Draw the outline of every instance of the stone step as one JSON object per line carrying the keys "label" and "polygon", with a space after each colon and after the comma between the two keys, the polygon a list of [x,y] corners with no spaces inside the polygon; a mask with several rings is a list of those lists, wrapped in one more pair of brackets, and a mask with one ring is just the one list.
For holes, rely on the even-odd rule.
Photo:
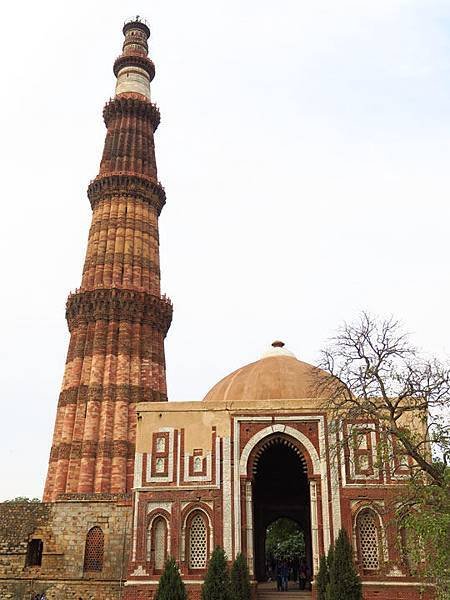
{"label": "stone step", "polygon": [[288,592],[263,592],[262,594],[258,593],[258,600],[281,600],[282,597],[285,600],[311,600],[311,593],[307,596],[298,594],[291,594]]}
{"label": "stone step", "polygon": [[311,600],[311,593],[298,590],[289,590],[286,592],[279,592],[276,590],[269,590],[258,590],[258,600]]}

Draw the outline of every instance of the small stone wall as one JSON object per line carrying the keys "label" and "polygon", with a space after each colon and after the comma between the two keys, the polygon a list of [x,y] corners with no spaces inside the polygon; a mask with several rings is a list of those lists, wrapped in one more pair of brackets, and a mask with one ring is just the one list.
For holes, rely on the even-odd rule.
{"label": "small stone wall", "polygon": [[[124,588],[123,600],[154,600],[156,593],[156,585],[131,585]],[[201,584],[195,585],[186,584],[186,588],[188,596],[188,600],[201,600],[202,596],[202,588]],[[257,600],[257,593],[256,584],[252,584],[251,595],[251,600]]]}
{"label": "small stone wall", "polygon": [[[102,501],[67,501],[54,503],[0,503],[0,599],[5,600],[31,600],[37,593],[45,593],[48,600],[119,600],[126,576],[126,567],[131,526],[131,509],[128,504]],[[83,569],[86,534],[92,526],[100,526],[104,534],[104,558],[102,571],[85,573]],[[25,567],[28,542],[33,539],[43,540],[42,566]]]}

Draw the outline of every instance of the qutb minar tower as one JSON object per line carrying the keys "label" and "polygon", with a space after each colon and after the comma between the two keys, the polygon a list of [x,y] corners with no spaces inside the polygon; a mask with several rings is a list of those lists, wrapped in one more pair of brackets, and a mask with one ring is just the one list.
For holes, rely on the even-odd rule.
{"label": "qutb minar tower", "polygon": [[123,51],[113,64],[117,80],[115,97],[105,105],[103,114],[107,132],[99,173],[87,189],[93,213],[80,289],[68,297],[66,315],[71,336],[57,413],[43,501],[54,501],[62,494],[123,494],[131,491],[133,480],[136,420],[135,411],[138,401],[167,401],[164,342],[172,317],[171,301],[160,294],[160,275],[158,218],[165,201],[165,193],[158,181],[154,145],[154,134],[159,122],[159,111],[151,101],[150,86],[155,71],[153,63],[148,57],[149,27],[138,18],[125,24]]}

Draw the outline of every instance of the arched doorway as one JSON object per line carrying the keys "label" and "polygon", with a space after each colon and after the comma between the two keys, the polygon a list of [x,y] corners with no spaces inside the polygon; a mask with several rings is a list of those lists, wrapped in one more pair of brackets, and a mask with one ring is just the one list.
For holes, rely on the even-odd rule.
{"label": "arched doorway", "polygon": [[289,519],[297,523],[304,536],[306,560],[309,572],[312,575],[311,521],[309,484],[306,463],[301,451],[293,440],[284,434],[277,434],[266,439],[254,450],[252,463],[253,477],[254,564],[256,580],[261,582],[267,580],[266,550],[266,540],[267,530],[270,525],[281,518]]}

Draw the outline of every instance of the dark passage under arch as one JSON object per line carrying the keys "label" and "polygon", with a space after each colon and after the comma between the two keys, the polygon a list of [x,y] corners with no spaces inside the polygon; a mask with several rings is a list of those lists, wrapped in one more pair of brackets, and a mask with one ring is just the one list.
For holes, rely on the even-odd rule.
{"label": "dark passage under arch", "polygon": [[258,581],[266,581],[268,575],[267,571],[265,546],[267,529],[271,523],[281,518],[286,518],[295,521],[304,535],[306,550],[306,557],[309,573],[312,577],[311,531],[309,485],[304,458],[293,443],[283,436],[279,436],[267,441],[258,452],[254,465],[253,506],[254,515],[254,542],[255,576]]}

